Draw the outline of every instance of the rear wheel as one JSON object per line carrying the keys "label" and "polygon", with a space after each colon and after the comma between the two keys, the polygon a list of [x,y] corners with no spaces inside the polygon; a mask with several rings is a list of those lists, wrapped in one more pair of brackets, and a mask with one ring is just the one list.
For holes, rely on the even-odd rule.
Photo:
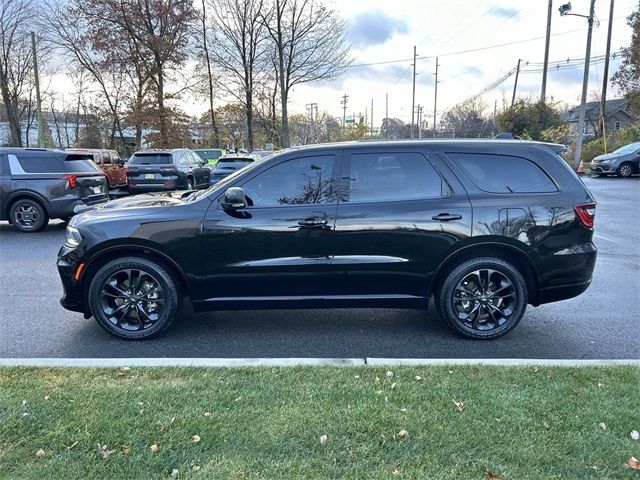
{"label": "rear wheel", "polygon": [[633,172],[633,166],[629,163],[622,163],[619,167],[617,171],[617,175],[620,177],[625,178],[631,177],[631,176]]}
{"label": "rear wheel", "polygon": [[193,190],[194,188],[194,184],[192,179],[191,178],[187,178],[186,189],[189,190]]}
{"label": "rear wheel", "polygon": [[491,257],[481,257],[476,259],[469,260],[451,269],[445,276],[442,285],[436,293],[436,304],[440,315],[447,325],[465,337],[476,339],[490,339],[504,335],[515,327],[524,314],[527,303],[527,290],[525,280],[517,269],[507,261]]}
{"label": "rear wheel", "polygon": [[158,335],[166,330],[174,320],[178,308],[179,296],[176,281],[164,267],[153,261],[137,257],[126,257],[111,261],[100,268],[91,281],[88,294],[88,298],[90,309],[100,326],[117,337],[132,340],[146,339]]}
{"label": "rear wheel", "polygon": [[42,230],[48,223],[49,219],[47,214],[43,207],[36,201],[31,199],[22,199],[17,201],[11,206],[10,213],[10,219],[12,224],[22,232],[36,232]]}

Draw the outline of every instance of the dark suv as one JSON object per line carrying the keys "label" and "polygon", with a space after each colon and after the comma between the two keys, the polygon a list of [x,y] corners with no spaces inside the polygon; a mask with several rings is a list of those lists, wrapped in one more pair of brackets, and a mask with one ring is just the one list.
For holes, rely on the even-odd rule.
{"label": "dark suv", "polygon": [[135,193],[184,189],[189,190],[196,188],[208,188],[210,168],[205,166],[207,161],[202,159],[189,149],[171,149],[169,150],[145,150],[134,153],[126,164],[129,192]]}
{"label": "dark suv", "polygon": [[75,207],[96,205],[108,201],[108,189],[105,175],[93,161],[91,155],[65,152],[57,150],[30,148],[0,148],[0,220],[8,220],[18,229],[25,232],[35,232],[43,229],[51,218],[60,218],[66,220],[73,216]]}
{"label": "dark suv", "polygon": [[497,337],[516,327],[528,304],[537,305],[578,296],[589,287],[596,259],[593,237],[595,202],[587,188],[558,154],[564,146],[512,140],[464,141],[357,142],[286,150],[234,173],[207,190],[184,196],[117,200],[74,217],[68,227],[66,243],[59,252],[58,266],[65,292],[61,302],[65,308],[94,316],[100,325],[114,335],[129,339],[147,338],[162,332],[174,319],[180,301],[189,298],[195,310],[301,307],[386,307],[425,308],[432,295],[443,321],[464,336],[482,339]]}

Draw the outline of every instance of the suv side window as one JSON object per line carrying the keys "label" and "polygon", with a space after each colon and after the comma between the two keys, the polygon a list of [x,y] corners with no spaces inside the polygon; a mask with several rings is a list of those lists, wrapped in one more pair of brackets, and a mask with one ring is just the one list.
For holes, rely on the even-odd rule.
{"label": "suv side window", "polygon": [[450,158],[459,166],[471,181],[481,190],[491,193],[548,193],[557,191],[556,186],[545,172],[535,163],[522,157],[504,155],[465,153],[446,153]]}
{"label": "suv side window", "polygon": [[102,152],[101,155],[103,164],[106,165],[111,165],[111,160],[109,152]]}
{"label": "suv side window", "polygon": [[334,170],[336,161],[334,154],[293,159],[278,164],[256,176],[242,185],[249,205],[255,207],[268,207],[290,205],[325,204],[337,201],[337,183]]}
{"label": "suv side window", "polygon": [[22,170],[26,173],[62,173],[62,169],[57,157],[51,154],[35,154],[27,152],[16,153],[15,155]]}
{"label": "suv side window", "polygon": [[341,202],[365,202],[398,201],[432,198],[438,198],[448,195],[443,180],[422,154],[410,152],[398,153],[358,153],[350,155],[350,172],[347,190],[341,196]]}
{"label": "suv side window", "polygon": [[118,153],[114,152],[110,152],[110,157],[112,164],[117,165],[121,163],[120,157]]}
{"label": "suv side window", "polygon": [[188,159],[183,151],[179,151],[174,153],[174,155],[175,163],[179,165],[185,166],[189,164],[189,163]]}

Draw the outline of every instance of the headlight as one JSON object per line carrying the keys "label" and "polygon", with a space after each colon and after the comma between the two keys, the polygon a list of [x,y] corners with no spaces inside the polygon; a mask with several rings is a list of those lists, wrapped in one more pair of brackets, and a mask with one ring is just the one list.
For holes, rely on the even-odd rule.
{"label": "headlight", "polygon": [[78,246],[82,241],[82,237],[80,233],[76,228],[67,225],[66,232],[66,240],[65,245],[69,247],[74,248]]}

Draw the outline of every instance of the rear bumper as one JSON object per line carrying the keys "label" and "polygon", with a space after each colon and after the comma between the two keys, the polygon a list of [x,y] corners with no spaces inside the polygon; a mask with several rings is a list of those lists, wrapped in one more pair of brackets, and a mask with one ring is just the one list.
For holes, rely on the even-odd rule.
{"label": "rear bumper", "polygon": [[74,210],[76,206],[81,205],[95,206],[109,201],[108,194],[103,195],[93,198],[84,200],[79,198],[64,198],[51,200],[48,206],[48,214],[50,218],[67,218],[72,216],[75,214]]}
{"label": "rear bumper", "polygon": [[550,303],[576,297],[583,293],[591,285],[591,280],[587,280],[589,281],[552,287],[544,288],[538,290],[538,304]]}

